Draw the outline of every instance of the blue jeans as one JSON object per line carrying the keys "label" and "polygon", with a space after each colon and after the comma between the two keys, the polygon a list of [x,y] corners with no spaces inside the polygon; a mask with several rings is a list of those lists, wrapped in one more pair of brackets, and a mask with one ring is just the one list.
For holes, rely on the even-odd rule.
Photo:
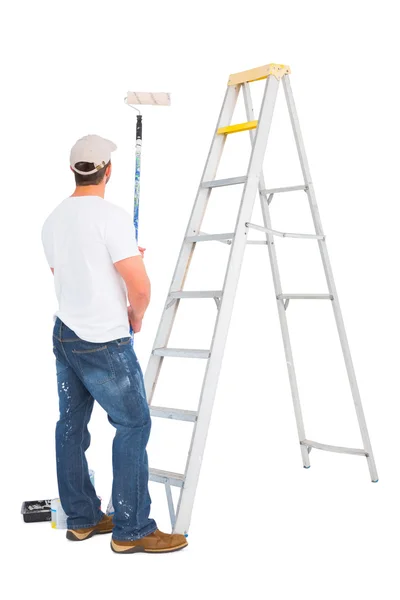
{"label": "blue jeans", "polygon": [[85,453],[91,443],[88,427],[95,399],[107,413],[109,421],[117,429],[113,444],[113,482],[112,499],[115,512],[113,538],[117,540],[137,540],[156,530],[156,522],[149,518],[151,501],[148,489],[148,462],[146,449],[151,427],[151,420],[145,392],[142,372],[129,338],[120,339],[105,343],[93,343],[82,340],[57,317],[53,334],[53,348],[56,360],[60,415],[56,428],[56,450],[59,493],[62,506],[68,517],[67,525],[70,530],[95,526],[103,517],[99,500],[90,479]]}

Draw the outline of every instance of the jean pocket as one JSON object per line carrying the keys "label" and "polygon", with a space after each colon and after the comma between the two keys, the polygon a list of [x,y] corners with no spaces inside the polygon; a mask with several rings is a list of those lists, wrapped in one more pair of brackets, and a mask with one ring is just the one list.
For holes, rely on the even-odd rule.
{"label": "jean pocket", "polygon": [[77,362],[85,383],[89,384],[101,385],[115,378],[115,373],[112,360],[107,346],[102,346],[94,349],[80,350],[72,350]]}
{"label": "jean pocket", "polygon": [[131,337],[124,337],[126,338],[121,338],[116,340],[116,343],[118,346],[122,346],[127,345],[131,343]]}

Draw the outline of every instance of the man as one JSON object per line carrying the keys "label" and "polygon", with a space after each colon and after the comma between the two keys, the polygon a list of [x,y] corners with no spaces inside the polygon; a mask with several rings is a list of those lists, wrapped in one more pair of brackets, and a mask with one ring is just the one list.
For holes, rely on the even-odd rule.
{"label": "man", "polygon": [[[150,284],[136,240],[131,218],[124,210],[104,200],[106,185],[111,175],[111,154],[116,148],[115,144],[96,135],[89,135],[76,142],[71,151],[70,166],[75,176],[76,188],[73,194],[62,202],[50,215],[43,226],[42,239],[47,260],[53,273],[59,308],[55,316],[53,343],[56,360],[60,415],[56,428],[57,473],[60,499],[68,518],[67,539],[75,541],[85,540],[96,534],[113,532],[111,548],[116,553],[152,552],[171,552],[185,547],[188,543],[183,535],[162,533],[157,528],[155,521],[149,517],[151,500],[148,489],[148,463],[146,449],[151,425],[142,372],[131,343],[129,323],[134,333],[139,333],[150,298]],[[117,429],[113,444],[113,504],[115,512],[113,520],[101,511],[100,501],[90,480],[85,453],[91,443],[88,426],[95,399],[107,413],[109,421]]]}

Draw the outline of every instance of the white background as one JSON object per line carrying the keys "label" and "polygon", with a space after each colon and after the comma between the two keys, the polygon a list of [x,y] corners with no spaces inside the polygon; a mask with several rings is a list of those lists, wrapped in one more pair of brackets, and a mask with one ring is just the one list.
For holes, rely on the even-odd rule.
{"label": "white background", "polygon": [[[395,1],[279,2],[150,2],[94,1],[44,2],[9,2],[1,17],[1,261],[2,407],[1,414],[3,587],[7,598],[133,597],[166,598],[241,597],[317,599],[398,598],[399,474],[398,305],[398,141],[399,137],[397,63],[399,48]],[[119,145],[106,198],[132,211],[135,113],[122,103],[127,90],[172,92],[172,107],[144,109],[140,243],[147,247],[146,260],[154,295],[135,348],[145,368],[224,94],[228,74],[272,62],[290,64],[293,87],[381,481],[372,485],[364,458],[312,451],[310,471],[302,468],[266,247],[254,246],[246,251],[186,551],[165,556],[135,555],[123,558],[110,553],[108,536],[100,536],[82,544],[71,544],[48,524],[23,525],[19,512],[22,500],[56,497],[54,442],[57,402],[51,339],[54,298],[52,278],[41,250],[40,229],[47,215],[74,187],[68,166],[69,150],[77,138],[90,132],[110,137]],[[307,436],[320,442],[359,447],[361,443],[329,303],[291,302],[289,315]],[[277,240],[284,292],[326,292],[317,250],[312,241]],[[301,178],[281,89],[265,164],[267,186],[299,185]],[[192,408],[197,400],[203,365],[166,361],[154,403]],[[149,449],[151,466],[179,470],[184,467],[190,425],[155,420]],[[171,345],[206,348],[216,310],[210,299],[183,305]],[[112,427],[97,406],[91,423],[92,445],[88,455],[99,493],[106,503],[110,492]],[[215,242],[197,253],[186,289],[219,289],[229,247]],[[277,196],[271,206],[274,227],[287,231],[313,231],[304,194]],[[204,231],[230,231],[239,197],[237,191],[214,191]],[[250,147],[247,133],[230,140],[218,176],[244,175]],[[169,529],[164,490],[152,484],[153,514],[163,529]],[[245,120],[239,109],[234,122]],[[262,222],[256,209],[252,221]]]}

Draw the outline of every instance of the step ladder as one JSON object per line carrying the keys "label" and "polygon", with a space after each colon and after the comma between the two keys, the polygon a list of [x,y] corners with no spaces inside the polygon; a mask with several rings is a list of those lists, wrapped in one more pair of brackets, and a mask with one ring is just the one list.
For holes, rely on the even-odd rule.
{"label": "step ladder", "polygon": [[[287,65],[271,64],[254,69],[231,75],[222,108],[181,249],[145,375],[146,392],[152,416],[193,422],[193,433],[184,474],[150,468],[150,480],[164,484],[173,531],[187,535],[189,526],[226,340],[245,248],[247,243],[262,243],[268,245],[269,254],[297,427],[303,466],[310,468],[309,454],[312,448],[328,451],[366,456],[372,482],[376,482],[378,477],[344,325],[312,182],[289,79],[290,69]],[[333,446],[309,440],[305,433],[286,314],[289,301],[315,299],[331,301],[340,340],[363,443],[362,449]],[[266,190],[262,169],[278,88],[281,81],[283,85],[304,179],[301,185]],[[275,236],[315,240],[318,245],[329,290],[329,294],[287,294],[282,291],[274,241]],[[174,358],[205,359],[207,363],[197,411],[152,406],[152,398],[163,361]],[[191,298],[215,299],[217,307],[217,317],[210,349],[185,349],[168,347],[168,342],[180,302]],[[222,290],[200,291],[187,291],[183,289],[191,260],[197,244],[214,241],[230,244],[230,254]],[[286,193],[303,189],[307,195],[315,228],[315,234],[289,233],[274,230],[271,225],[269,206],[275,194]],[[243,189],[235,230],[230,233],[207,234],[201,231],[201,225],[211,191],[216,187],[242,185]],[[227,179],[215,180],[217,169],[228,135],[249,130],[252,150],[246,175]],[[258,120],[254,116],[249,83],[266,78],[266,83]],[[247,123],[230,125],[240,90],[242,90],[246,109]],[[263,220],[263,226],[250,223],[257,190],[260,198]],[[266,242],[251,242],[247,239],[250,228],[266,233]],[[175,512],[170,486],[180,487],[179,501]]]}

